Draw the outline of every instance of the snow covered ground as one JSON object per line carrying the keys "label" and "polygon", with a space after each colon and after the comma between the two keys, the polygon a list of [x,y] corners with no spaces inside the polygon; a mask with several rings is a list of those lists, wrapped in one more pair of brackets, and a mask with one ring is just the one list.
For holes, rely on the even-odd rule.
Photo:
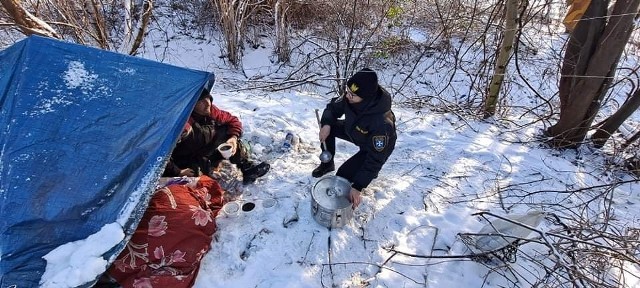
{"label": "snow covered ground", "polygon": [[[472,213],[487,211],[500,215],[524,214],[537,206],[523,203],[554,203],[560,194],[552,192],[530,197],[515,197],[513,193],[498,193],[499,187],[519,186],[532,194],[537,191],[563,191],[602,184],[614,177],[609,171],[593,171],[604,167],[603,158],[587,149],[560,152],[543,148],[538,142],[530,142],[537,131],[514,130],[485,122],[461,119],[453,114],[419,113],[413,110],[393,107],[398,119],[398,141],[396,149],[376,180],[364,192],[363,204],[355,211],[354,221],[343,228],[330,230],[316,223],[310,209],[311,200],[310,191],[316,180],[309,175],[318,164],[319,146],[317,139],[317,127],[313,109],[322,109],[327,98],[313,94],[293,91],[276,93],[234,92],[216,89],[214,99],[220,107],[233,111],[241,117],[246,129],[245,138],[250,141],[256,156],[271,163],[272,171],[254,185],[249,186],[239,200],[258,204],[253,211],[229,215],[223,213],[217,218],[218,230],[213,248],[203,262],[196,287],[357,287],[370,285],[374,287],[481,287],[505,287],[514,280],[518,288],[530,286],[524,279],[507,280],[498,272],[490,272],[492,267],[465,259],[423,259],[391,254],[389,248],[418,255],[467,255],[471,253],[456,234],[477,232],[488,223]],[[639,185],[634,183],[616,188],[614,199],[617,215],[633,226],[638,224]],[[279,150],[287,131],[291,131],[302,139],[297,149],[286,153]],[[339,141],[337,146],[336,165],[340,164],[357,150],[352,144]],[[512,264],[531,281],[534,275],[526,273],[527,262]],[[263,199],[277,199],[277,206],[265,208],[259,204]],[[638,278],[632,278],[630,286],[639,285]],[[543,221],[539,228],[545,230],[549,224]],[[519,248],[530,252],[532,248],[524,245]],[[621,174],[615,174],[623,179],[631,179]]]}
{"label": "snow covered ground", "polygon": [[[578,150],[561,151],[549,149],[536,140],[543,127],[517,128],[516,122],[534,122],[530,119],[514,119],[513,124],[464,118],[454,113],[437,113],[428,109],[416,110],[397,105],[393,107],[397,119],[398,141],[394,152],[376,179],[365,190],[362,204],[356,209],[353,221],[345,227],[331,230],[316,223],[311,212],[311,190],[317,179],[311,177],[311,172],[319,163],[320,152],[314,108],[322,110],[333,94],[322,91],[301,89],[275,92],[242,89],[236,85],[255,75],[268,75],[277,69],[271,62],[271,49],[245,50],[243,73],[226,68],[218,57],[219,49],[211,42],[175,42],[167,43],[163,53],[147,51],[144,57],[194,69],[213,71],[218,78],[213,90],[214,104],[241,117],[245,130],[244,137],[251,145],[254,158],[270,162],[272,170],[247,189],[236,201],[257,203],[256,208],[250,212],[222,213],[217,217],[218,230],[211,250],[204,259],[195,286],[200,288],[221,287],[529,287],[544,273],[536,263],[546,263],[543,244],[530,243],[519,246],[518,255],[535,255],[531,257],[520,257],[507,268],[496,264],[473,261],[468,257],[455,258],[472,252],[458,234],[476,232],[489,223],[485,218],[472,214],[484,211],[508,217],[515,217],[533,211],[562,215],[581,213],[570,210],[603,190],[599,189],[570,193],[586,187],[602,185],[616,181],[625,182],[610,191],[611,208],[620,227],[640,228],[640,184],[627,174],[611,170],[599,151],[584,146]],[[338,166],[357,150],[352,144],[338,140],[335,158]],[[631,265],[627,267],[626,287],[640,287],[640,267]],[[293,150],[285,152],[280,149],[287,131],[294,133],[301,141]],[[556,225],[544,217],[537,227],[542,231],[557,229]],[[378,70],[383,87],[392,76]],[[593,212],[606,208],[604,202],[594,201]],[[411,257],[393,251],[436,257],[432,258]],[[276,199],[275,206],[262,205],[266,199]],[[528,237],[546,238],[534,233]],[[596,213],[593,218],[604,216]]]}
{"label": "snow covered ground", "polygon": [[[342,228],[330,230],[316,223],[311,212],[311,190],[317,179],[311,177],[311,171],[320,163],[318,157],[320,153],[314,109],[321,109],[334,94],[326,91],[306,89],[272,92],[242,89],[248,78],[271,75],[280,67],[272,63],[272,49],[246,50],[241,73],[227,68],[216,55],[220,53],[215,41],[198,43],[169,42],[165,62],[216,73],[217,81],[213,91],[215,104],[240,116],[245,128],[245,139],[250,142],[255,158],[270,162],[273,170],[247,189],[237,201],[257,203],[255,210],[228,215],[222,212],[217,219],[218,229],[212,248],[203,262],[195,287],[529,287],[543,274],[534,257],[521,257],[507,269],[465,258],[425,259],[394,254],[390,249],[418,255],[454,256],[469,255],[471,251],[457,233],[477,233],[488,221],[472,214],[483,211],[512,218],[536,210],[565,216],[574,206],[570,203],[580,203],[600,190],[569,194],[565,192],[617,181],[633,181],[631,177],[618,171],[607,170],[607,162],[598,151],[585,146],[578,150],[557,151],[549,149],[536,140],[542,127],[533,125],[523,130],[514,124],[535,122],[528,118],[497,122],[465,119],[454,113],[438,113],[425,109],[420,111],[393,105],[397,119],[398,141],[394,152],[376,179],[364,192],[363,202],[356,211],[352,223]],[[640,183],[630,182],[613,189],[612,205],[621,226],[638,228],[640,220]],[[338,166],[357,150],[354,145],[338,140],[335,158]],[[300,144],[291,151],[283,152],[280,148],[288,131],[300,137]],[[526,244],[519,247],[520,254],[546,257],[539,244]],[[626,281],[628,287],[640,286],[638,266],[630,266]],[[559,228],[545,218],[537,228],[546,231]],[[382,86],[387,86],[394,76],[378,70]],[[260,204],[266,199],[277,199],[276,205],[269,208]],[[536,71],[543,68],[528,67],[525,71]]]}

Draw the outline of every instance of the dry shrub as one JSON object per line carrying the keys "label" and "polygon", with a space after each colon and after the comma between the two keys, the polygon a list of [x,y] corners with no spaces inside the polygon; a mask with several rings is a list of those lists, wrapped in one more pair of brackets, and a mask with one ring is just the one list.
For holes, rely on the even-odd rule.
{"label": "dry shrub", "polygon": [[167,10],[166,19],[169,19],[175,26],[180,28],[183,34],[187,35],[191,35],[194,31],[201,36],[204,36],[211,33],[218,26],[219,20],[219,15],[217,9],[213,6],[211,1],[205,0],[200,0],[198,1],[172,1]]}
{"label": "dry shrub", "polygon": [[637,176],[640,177],[640,157],[639,157],[636,155],[635,155],[631,157],[627,159],[626,159],[625,163],[626,167],[629,171],[633,173]]}
{"label": "dry shrub", "polygon": [[393,58],[396,56],[414,51],[415,45],[414,41],[403,35],[390,35],[392,36],[384,37],[377,41],[374,45],[376,48],[374,54],[373,52],[374,57],[387,59],[388,58]]}
{"label": "dry shrub", "polygon": [[301,30],[320,25],[324,25],[328,23],[328,19],[330,19],[331,15],[328,3],[324,1],[311,1],[303,2],[293,1],[290,5],[290,10],[288,19],[291,25],[291,28]]}

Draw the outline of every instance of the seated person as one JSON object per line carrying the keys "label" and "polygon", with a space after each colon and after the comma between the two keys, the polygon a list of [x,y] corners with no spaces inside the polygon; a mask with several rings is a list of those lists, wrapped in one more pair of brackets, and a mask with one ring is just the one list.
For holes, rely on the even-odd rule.
{"label": "seated person", "polygon": [[266,174],[271,166],[265,162],[256,164],[249,160],[249,152],[239,139],[242,134],[242,124],[238,118],[230,113],[220,109],[212,104],[212,96],[205,87],[194,109],[176,146],[172,152],[171,157],[163,174],[164,177],[211,175],[211,167],[217,167],[220,161],[224,159],[217,149],[218,145],[226,142],[232,146],[232,155],[228,161],[238,166],[243,175],[243,184],[251,184],[258,178]]}

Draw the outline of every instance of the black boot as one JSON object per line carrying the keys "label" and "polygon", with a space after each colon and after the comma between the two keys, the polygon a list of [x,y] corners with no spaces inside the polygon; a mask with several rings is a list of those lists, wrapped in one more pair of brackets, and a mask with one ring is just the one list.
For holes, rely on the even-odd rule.
{"label": "black boot", "polygon": [[262,162],[258,164],[250,163],[243,165],[241,165],[241,171],[243,175],[243,184],[245,185],[253,183],[256,179],[265,175],[270,169],[270,165],[266,162]]}
{"label": "black boot", "polygon": [[320,177],[330,172],[335,170],[335,166],[333,161],[331,161],[327,163],[321,163],[317,168],[312,171],[312,176],[316,178]]}

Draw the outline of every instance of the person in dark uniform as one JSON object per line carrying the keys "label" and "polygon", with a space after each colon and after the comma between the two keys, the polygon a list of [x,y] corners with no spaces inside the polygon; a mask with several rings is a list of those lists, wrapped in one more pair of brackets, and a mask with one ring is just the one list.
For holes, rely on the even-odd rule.
{"label": "person in dark uniform", "polygon": [[244,184],[252,183],[258,178],[266,174],[270,168],[269,163],[263,162],[257,164],[249,159],[249,151],[240,139],[243,131],[242,124],[238,118],[230,113],[220,109],[212,104],[213,97],[205,87],[173,151],[163,174],[164,177],[211,175],[212,167],[216,167],[224,158],[217,149],[218,145],[226,142],[231,145],[232,154],[229,158],[230,162],[234,164],[242,171]]}
{"label": "person in dark uniform", "polygon": [[[395,123],[395,116],[391,109],[392,100],[390,94],[378,84],[377,74],[369,68],[364,68],[356,73],[348,80],[345,94],[341,97],[333,98],[323,111],[320,123],[319,141],[325,141],[327,150],[334,156],[336,147],[335,141],[336,137],[353,143],[359,147],[359,151],[343,163],[335,174],[352,182],[349,198],[354,208],[360,204],[361,200],[360,191],[369,185],[372,180],[377,177],[380,170],[391,154],[394,149],[397,137]],[[321,165],[312,171],[312,176],[318,178],[336,169],[333,159],[329,162]],[[344,120],[337,119],[344,115]]]}

